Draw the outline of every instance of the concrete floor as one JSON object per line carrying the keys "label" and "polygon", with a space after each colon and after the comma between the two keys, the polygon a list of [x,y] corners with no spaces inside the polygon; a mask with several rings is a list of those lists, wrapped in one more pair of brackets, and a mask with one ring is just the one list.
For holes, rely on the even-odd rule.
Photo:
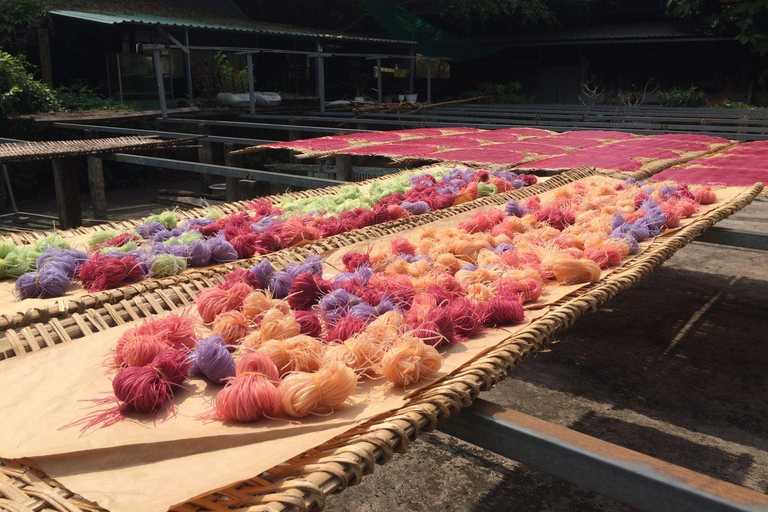
{"label": "concrete floor", "polygon": [[[525,361],[507,380],[481,397],[516,410],[708,475],[766,493],[768,487],[768,252],[694,242],[680,251],[650,278],[616,298],[600,311],[582,318],[544,353]],[[563,512],[629,511],[634,509],[440,433],[423,435],[405,455],[399,455],[358,485],[328,499],[327,509],[341,511],[492,511],[503,510]],[[720,226],[768,234],[768,201],[763,197]]]}

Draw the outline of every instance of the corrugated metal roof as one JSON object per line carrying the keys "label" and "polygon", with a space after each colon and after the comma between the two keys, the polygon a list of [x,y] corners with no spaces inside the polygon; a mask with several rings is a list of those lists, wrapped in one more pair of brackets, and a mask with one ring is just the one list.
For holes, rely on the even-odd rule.
{"label": "corrugated metal roof", "polygon": [[682,21],[669,20],[654,22],[613,25],[598,25],[575,29],[542,32],[531,34],[520,34],[512,38],[507,38],[502,42],[513,46],[523,44],[566,44],[631,40],[667,40],[709,37],[707,33],[701,30],[700,26]]}
{"label": "corrugated metal roof", "polygon": [[51,14],[104,24],[117,24],[128,23],[202,29],[250,32],[271,35],[286,36],[307,37],[324,39],[401,44],[409,44],[408,41],[396,40],[322,31],[290,26],[242,20],[224,20],[217,22],[177,18],[137,13],[98,13],[69,10],[51,10]]}

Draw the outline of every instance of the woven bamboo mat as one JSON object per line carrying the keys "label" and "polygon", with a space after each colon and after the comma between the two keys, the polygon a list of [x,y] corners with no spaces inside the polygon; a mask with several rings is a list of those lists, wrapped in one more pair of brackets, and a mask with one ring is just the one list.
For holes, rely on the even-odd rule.
{"label": "woven bamboo mat", "polygon": [[425,160],[458,162],[471,165],[490,164],[513,166],[540,159],[557,157],[587,148],[599,147],[616,142],[626,140],[626,137],[614,138],[611,134],[616,132],[592,131],[556,133],[544,136],[503,142],[494,142],[479,146],[472,136],[456,136],[397,143],[336,151],[337,154],[386,156],[396,161]]}
{"label": "woven bamboo mat", "polygon": [[649,136],[581,150],[550,158],[545,158],[523,163],[518,168],[524,171],[556,171],[582,165],[577,162],[586,162],[608,174],[624,172],[638,179],[664,169],[732,146],[734,143],[725,139],[706,136],[691,139],[686,133]]}
{"label": "woven bamboo mat", "polygon": [[349,232],[324,239],[302,246],[248,259],[161,279],[150,279],[117,289],[73,297],[49,300],[45,306],[30,308],[23,311],[6,311],[0,314],[0,331],[5,333],[0,340],[0,360],[17,355],[21,355],[100,331],[127,321],[143,318],[192,303],[200,290],[216,284],[223,275],[237,268],[249,268],[257,262],[266,259],[277,269],[303,260],[310,254],[324,253],[355,243],[374,239],[403,231],[481,207],[504,204],[510,199],[520,199],[545,192],[597,173],[592,169],[583,168],[570,171],[531,186],[479,199],[423,215],[410,217]]}
{"label": "woven bamboo mat", "polygon": [[[516,334],[507,338],[449,376],[411,396],[407,404],[396,411],[372,419],[324,444],[251,479],[194,499],[172,509],[187,512],[238,510],[262,511],[322,509],[326,495],[360,482],[363,476],[372,473],[375,464],[387,462],[394,454],[406,451],[410,442],[423,432],[433,429],[438,421],[470,405],[481,391],[492,388],[526,357],[543,347],[557,331],[569,327],[583,314],[594,310],[621,292],[637,284],[678,250],[714,224],[744,207],[761,191],[763,185],[757,184],[728,201],[706,212],[684,228],[656,239],[642,254],[597,283],[584,287],[560,300],[548,311]],[[83,511],[101,510],[95,505],[86,502],[41,473],[31,465],[25,466],[19,462],[3,461],[0,467],[0,505],[11,510],[54,510]]]}
{"label": "woven bamboo mat", "polygon": [[759,141],[749,143],[734,145],[714,154],[694,159],[666,169],[650,169],[643,174],[643,178],[653,177],[654,180],[661,181],[670,179],[687,184],[723,186],[744,186],[757,181],[768,183],[768,141]]}
{"label": "woven bamboo mat", "polygon": [[[351,140],[354,136],[341,136],[318,139],[310,139],[277,145],[258,146],[267,149],[289,148],[299,152],[302,158],[326,158],[341,154],[351,154],[393,156],[397,156],[397,150],[388,148],[389,145],[398,146],[403,144],[409,155],[414,156],[414,148],[421,148],[424,154],[436,151],[437,147],[455,149],[475,144],[484,146],[529,140],[558,135],[554,132],[533,128],[512,128],[493,130],[483,130],[463,128],[457,128],[452,131],[426,136],[419,130],[407,130],[395,132],[376,132],[380,133],[399,133],[401,138],[376,142],[368,140]],[[314,141],[320,141],[318,145],[313,147]],[[416,135],[412,132],[418,132],[423,135]],[[320,145],[326,146],[321,150]]]}
{"label": "woven bamboo mat", "polygon": [[51,159],[56,158],[83,156],[122,151],[183,145],[195,140],[200,137],[192,137],[183,139],[165,140],[152,136],[125,136],[121,137],[74,140],[25,142],[0,144],[0,162],[4,163]]}
{"label": "woven bamboo mat", "polygon": [[233,154],[240,155],[271,149],[288,149],[298,151],[307,157],[320,157],[333,155],[342,150],[351,150],[384,144],[397,143],[406,141],[429,140],[446,136],[483,132],[486,130],[466,127],[449,128],[421,128],[404,130],[384,131],[343,135],[328,136],[284,142],[280,142],[249,147],[233,152]]}

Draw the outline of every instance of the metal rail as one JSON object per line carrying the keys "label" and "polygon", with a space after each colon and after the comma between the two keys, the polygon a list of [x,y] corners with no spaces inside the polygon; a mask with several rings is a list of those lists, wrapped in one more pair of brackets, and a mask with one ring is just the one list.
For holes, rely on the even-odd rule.
{"label": "metal rail", "polygon": [[[197,135],[188,133],[153,130],[148,130],[100,125],[90,125],[75,123],[62,123],[58,122],[50,125],[55,128],[84,131],[91,130],[95,132],[113,133],[135,135],[152,135],[166,138],[175,139],[189,138]],[[274,140],[258,139],[207,135],[199,137],[199,141],[204,142],[231,144],[242,146],[248,146],[259,145],[274,142]]]}
{"label": "metal rail", "polygon": [[757,132],[746,127],[729,127],[697,125],[658,125],[604,122],[569,124],[565,123],[541,122],[534,124],[528,121],[505,120],[497,120],[485,118],[468,118],[454,117],[441,119],[437,118],[420,118],[416,116],[395,116],[391,114],[364,115],[359,117],[308,115],[280,115],[258,114],[254,116],[245,115],[241,118],[264,120],[271,119],[299,122],[354,123],[366,126],[370,125],[395,127],[470,127],[484,129],[535,127],[559,132],[604,129],[646,135],[669,133],[698,133],[726,138],[744,140],[768,140],[768,130],[762,129]]}
{"label": "metal rail", "polygon": [[[191,119],[182,119],[168,118],[161,121],[168,123],[216,126],[235,128],[259,128],[267,130],[288,131],[297,131],[336,134],[361,133],[371,132],[373,130],[341,128],[284,124],[249,122],[226,121]],[[292,116],[275,116],[277,118],[290,117]]]}
{"label": "metal rail", "polygon": [[285,174],[260,170],[256,170],[210,164],[128,154],[117,153],[113,155],[107,155],[100,157],[103,159],[122,163],[182,171],[253,180],[306,188],[317,188],[344,184],[345,182],[331,179]]}
{"label": "metal rail", "polygon": [[768,496],[747,488],[725,482],[568,429],[479,399],[471,407],[437,425],[439,430],[450,435],[648,512],[768,512]]}

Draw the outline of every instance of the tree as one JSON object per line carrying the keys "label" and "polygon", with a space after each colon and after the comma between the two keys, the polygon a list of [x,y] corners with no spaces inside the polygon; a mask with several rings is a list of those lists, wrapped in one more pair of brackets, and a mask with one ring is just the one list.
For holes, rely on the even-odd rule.
{"label": "tree", "polygon": [[54,92],[46,85],[36,80],[29,72],[30,65],[26,61],[23,56],[13,56],[0,49],[0,117],[9,115],[53,111],[61,110],[61,106]]}
{"label": "tree", "polygon": [[[395,4],[454,34],[464,36],[483,36],[489,33],[502,34],[526,24],[535,23],[554,24],[556,19],[548,4],[565,4],[569,0],[390,0]],[[359,0],[334,0],[323,2],[308,2],[304,0],[234,0],[250,16],[258,20],[334,30],[352,31],[364,33],[382,31]],[[589,3],[594,0],[571,0],[577,3]]]}
{"label": "tree", "polygon": [[56,5],[61,3],[54,0],[0,0],[0,45],[6,48],[14,47],[18,48],[24,46],[29,42],[37,38],[37,31],[48,19],[48,11]]}
{"label": "tree", "polygon": [[668,15],[684,19],[695,20],[705,23],[717,33],[734,36],[736,40],[762,56],[768,55],[768,0],[740,0],[736,1],[698,0],[669,0],[667,6]]}

